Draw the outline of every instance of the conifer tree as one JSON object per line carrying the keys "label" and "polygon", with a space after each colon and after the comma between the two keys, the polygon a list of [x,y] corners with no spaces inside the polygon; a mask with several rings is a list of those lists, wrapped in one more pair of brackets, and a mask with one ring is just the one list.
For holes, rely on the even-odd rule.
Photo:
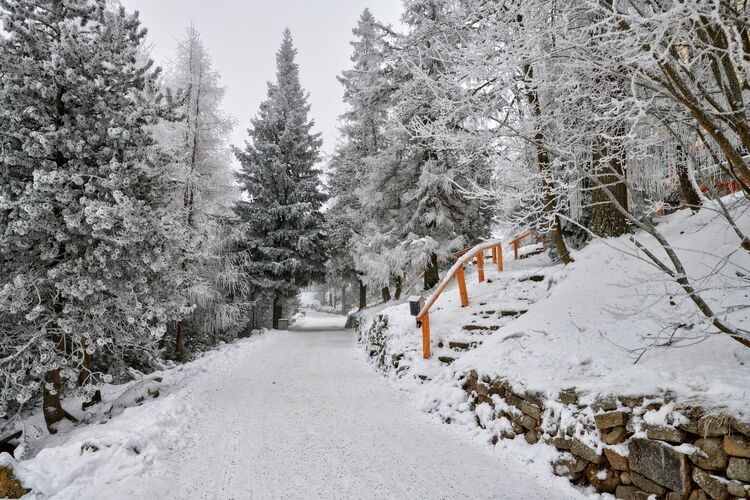
{"label": "conifer tree", "polygon": [[[351,43],[353,50],[351,58],[352,68],[343,72],[339,79],[344,88],[344,101],[349,107],[341,117],[341,142],[334,153],[330,166],[330,190],[333,201],[326,215],[328,230],[331,237],[329,268],[331,274],[342,280],[350,281],[356,278],[361,289],[369,283],[387,290],[391,275],[388,266],[380,268],[384,270],[376,279],[366,266],[357,266],[355,260],[362,264],[359,255],[366,239],[363,229],[368,227],[370,213],[363,207],[371,201],[373,193],[363,192],[363,184],[370,176],[369,161],[386,147],[385,127],[387,116],[387,108],[392,91],[386,68],[386,51],[382,33],[369,9],[365,9],[352,32],[356,38]],[[360,290],[360,297],[366,297],[366,290]],[[360,307],[365,305],[361,300]]]}
{"label": "conifer tree", "polygon": [[273,306],[272,322],[275,329],[278,325],[284,300],[296,295],[300,288],[325,275],[325,242],[321,209],[326,196],[320,189],[319,171],[315,168],[321,145],[320,135],[312,132],[314,121],[309,118],[310,107],[307,95],[300,84],[299,71],[291,35],[288,29],[284,32],[282,46],[277,53],[277,80],[268,84],[268,99],[261,104],[259,113],[252,121],[248,140],[244,150],[234,149],[242,167],[238,179],[247,199],[236,203],[235,211],[242,224],[243,235],[237,246],[240,261],[248,277],[251,292],[271,299]]}
{"label": "conifer tree", "polygon": [[[424,271],[424,289],[430,289],[439,282],[439,259],[449,259],[452,252],[474,244],[489,235],[490,211],[486,204],[466,194],[474,189],[488,186],[492,171],[485,156],[465,161],[444,145],[446,140],[431,133],[434,127],[448,112],[452,115],[449,133],[459,134],[466,116],[464,110],[446,109],[446,102],[451,102],[450,95],[436,99],[433,90],[445,80],[452,70],[439,50],[437,40],[450,46],[460,46],[459,28],[453,30],[451,13],[457,4],[446,0],[406,0],[403,19],[410,32],[398,41],[399,50],[390,54],[395,90],[391,99],[388,146],[374,159],[371,178],[371,189],[382,194],[370,208],[378,215],[375,219],[376,232],[367,238],[365,242],[384,241],[384,249],[373,252],[386,260],[399,255],[399,266],[407,269]],[[448,91],[455,93],[462,88],[458,85]]]}
{"label": "conifer tree", "polygon": [[109,11],[105,0],[0,0],[0,14],[7,37],[0,40],[0,290],[0,388],[0,414],[7,413],[9,405],[26,403],[41,391],[45,421],[51,433],[56,423],[68,416],[61,404],[62,393],[81,384],[83,395],[92,398],[100,381],[125,374],[126,358],[139,357],[145,363],[155,352],[168,323],[184,312],[179,295],[179,273],[173,272],[174,225],[165,210],[168,185],[160,153],[150,131],[164,109],[153,90],[158,72],[142,56],[141,44],[145,34],[137,17],[122,10]]}
{"label": "conifer tree", "polygon": [[234,181],[233,158],[227,139],[234,126],[234,121],[222,108],[224,93],[219,73],[213,69],[212,60],[196,28],[192,24],[179,44],[165,85],[179,98],[178,120],[164,120],[156,130],[159,142],[173,160],[172,173],[177,182],[171,205],[187,236],[178,265],[189,279],[185,280],[187,305],[196,305],[192,315],[174,325],[173,344],[166,353],[179,361],[187,361],[187,351],[211,346],[231,333],[242,317],[240,307],[229,300],[238,283],[237,273],[227,254],[227,234],[230,230],[229,218],[239,193]]}

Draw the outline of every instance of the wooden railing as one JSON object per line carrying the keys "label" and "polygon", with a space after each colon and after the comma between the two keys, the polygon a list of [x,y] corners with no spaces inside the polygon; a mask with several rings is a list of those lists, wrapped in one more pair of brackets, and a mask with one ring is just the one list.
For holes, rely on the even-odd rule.
{"label": "wooden railing", "polygon": [[[484,269],[485,251],[490,250],[493,263],[497,265],[498,272],[503,272],[503,244],[501,240],[491,240],[479,244],[469,250],[455,253],[456,261],[419,313],[416,317],[418,326],[421,325],[423,354],[424,359],[429,359],[431,355],[430,338],[430,322],[429,311],[454,278],[456,278],[462,307],[468,307],[469,301],[464,272],[464,267],[476,258],[478,281],[482,284],[486,279]],[[513,239],[509,244],[514,250],[514,259],[519,259],[519,246],[521,241],[536,232],[532,230],[524,233]]]}

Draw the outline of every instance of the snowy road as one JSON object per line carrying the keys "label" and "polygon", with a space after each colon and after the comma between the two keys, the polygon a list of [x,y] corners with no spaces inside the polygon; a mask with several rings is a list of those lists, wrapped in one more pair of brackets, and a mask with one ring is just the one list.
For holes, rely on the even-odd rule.
{"label": "snowy road", "polygon": [[105,487],[107,498],[194,499],[334,498],[348,499],[487,498],[513,499],[544,498],[555,499],[570,498],[571,489],[563,493],[515,460],[465,438],[422,412],[367,364],[361,349],[356,345],[352,332],[342,329],[342,318],[309,312],[306,322],[295,331],[275,337],[227,357],[226,363],[200,374],[185,388],[187,404],[200,409],[193,414],[188,438],[192,443],[155,462],[146,476],[134,477]]}

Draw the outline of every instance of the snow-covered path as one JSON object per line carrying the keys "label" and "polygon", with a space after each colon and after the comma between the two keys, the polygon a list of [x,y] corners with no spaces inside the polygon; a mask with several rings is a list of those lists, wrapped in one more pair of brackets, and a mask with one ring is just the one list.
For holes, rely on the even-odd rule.
{"label": "snow-covered path", "polygon": [[478,445],[422,412],[368,365],[351,332],[342,328],[343,318],[310,312],[305,322],[292,333],[279,334],[258,345],[249,344],[194,379],[183,392],[187,405],[197,410],[189,418],[188,445],[156,461],[147,473],[101,488],[106,498],[195,499],[335,498],[349,499],[402,498],[503,498],[570,498],[571,489],[561,491],[514,459],[506,457],[487,446]]}

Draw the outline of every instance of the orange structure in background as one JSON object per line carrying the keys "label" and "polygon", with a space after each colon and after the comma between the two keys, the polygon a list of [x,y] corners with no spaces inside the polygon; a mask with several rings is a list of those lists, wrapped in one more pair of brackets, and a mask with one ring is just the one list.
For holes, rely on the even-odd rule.
{"label": "orange structure in background", "polygon": [[[422,309],[416,317],[417,323],[421,324],[422,334],[423,357],[428,360],[431,356],[430,341],[430,328],[429,311],[452,280],[456,277],[462,307],[467,307],[469,303],[464,271],[464,267],[476,258],[479,281],[481,283],[485,281],[484,265],[485,251],[491,250],[493,263],[497,263],[498,272],[503,272],[503,250],[501,241],[494,240],[476,246],[465,252],[456,253],[456,262]],[[509,244],[513,246],[515,259],[519,259],[519,245],[522,240],[530,236],[535,231],[528,231],[513,239]]]}

